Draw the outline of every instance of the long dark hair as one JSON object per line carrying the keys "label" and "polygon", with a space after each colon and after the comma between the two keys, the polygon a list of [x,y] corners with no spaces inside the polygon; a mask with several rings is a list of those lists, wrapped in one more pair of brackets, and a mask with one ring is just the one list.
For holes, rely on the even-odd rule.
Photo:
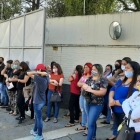
{"label": "long dark hair", "polygon": [[75,69],[77,70],[78,74],[78,79],[80,79],[82,77],[83,73],[83,66],[79,65],[77,65]]}
{"label": "long dark hair", "polygon": [[[110,67],[111,71],[112,74],[112,66],[113,65],[109,64],[107,65],[106,66],[106,67]],[[106,73],[106,68],[105,71]]]}
{"label": "long dark hair", "polygon": [[[140,66],[139,63],[138,63],[134,61],[131,61],[127,63],[130,64],[130,65],[132,68],[134,72],[133,71],[133,75],[132,80],[129,87],[128,96],[127,95],[128,99],[132,94],[133,89],[135,84],[136,84],[138,74],[140,70]],[[124,83],[126,82],[128,78],[125,76],[124,80],[121,82]]]}
{"label": "long dark hair", "polygon": [[21,62],[19,66],[22,68],[21,73],[21,74],[24,73],[26,73],[29,69],[30,71],[29,67],[26,62],[22,61],[24,62]]}
{"label": "long dark hair", "polygon": [[[58,73],[59,75],[63,74],[62,68],[61,67],[58,63],[54,63],[53,66],[54,66],[58,69]],[[52,71],[52,73],[53,73],[53,72]]]}
{"label": "long dark hair", "polygon": [[130,57],[124,57],[122,60],[126,61],[128,63],[132,61]]}

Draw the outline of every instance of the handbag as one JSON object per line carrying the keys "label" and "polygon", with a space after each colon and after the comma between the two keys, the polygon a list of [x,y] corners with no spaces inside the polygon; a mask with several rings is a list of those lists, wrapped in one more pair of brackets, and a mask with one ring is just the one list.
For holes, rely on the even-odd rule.
{"label": "handbag", "polygon": [[24,98],[30,98],[28,97],[32,96],[34,90],[34,86],[35,85],[31,84],[28,86],[25,85],[24,89],[23,87],[23,92]]}
{"label": "handbag", "polygon": [[[58,86],[56,86],[54,92],[52,94],[50,101],[53,102],[57,102],[58,103],[62,101],[62,98],[60,97],[62,97],[60,92],[59,92],[60,87]],[[58,90],[58,91],[56,90],[57,88]]]}
{"label": "handbag", "polygon": [[[117,136],[115,140],[134,140],[135,135],[135,131],[133,129],[129,128],[130,120],[132,111],[130,111],[129,114],[128,118],[124,118],[126,119],[122,122],[118,128],[119,129],[120,129]],[[128,125],[127,123],[128,121]]]}

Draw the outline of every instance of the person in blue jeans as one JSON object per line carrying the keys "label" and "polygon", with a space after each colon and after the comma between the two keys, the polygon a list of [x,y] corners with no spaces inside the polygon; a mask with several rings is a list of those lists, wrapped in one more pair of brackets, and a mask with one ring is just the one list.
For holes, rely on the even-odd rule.
{"label": "person in blue jeans", "polygon": [[88,131],[87,140],[96,140],[96,131],[97,127],[96,122],[99,117],[99,116],[103,109],[104,100],[104,96],[106,93],[108,85],[107,79],[103,77],[102,78],[103,71],[103,67],[99,64],[94,64],[92,68],[92,76],[87,79],[85,84],[82,87],[84,91],[82,95],[83,95],[86,101],[86,106],[88,121]]}
{"label": "person in blue jeans", "polygon": [[[53,65],[53,69],[49,76],[50,76],[50,81],[49,88],[47,96],[47,102],[48,100],[47,109],[47,116],[45,120],[43,121],[46,122],[50,121],[51,116],[51,112],[52,106],[51,97],[53,93],[54,92],[58,92],[60,97],[61,95],[62,90],[62,86],[64,79],[64,77],[63,72],[60,65],[58,63],[54,63]],[[55,102],[55,112],[54,116],[53,123],[57,123],[58,121],[59,107],[59,103]]]}
{"label": "person in blue jeans", "polygon": [[4,86],[3,81],[4,77],[5,76],[1,75],[1,73],[5,66],[4,63],[4,58],[2,57],[0,57],[0,106],[3,106],[5,102],[5,97]]}
{"label": "person in blue jeans", "polygon": [[34,69],[37,71],[33,72],[27,72],[27,75],[34,79],[35,84],[34,88],[33,97],[33,104],[35,115],[35,124],[33,130],[30,131],[30,135],[31,134],[35,136],[34,140],[42,140],[44,139],[42,133],[43,126],[42,113],[42,109],[46,103],[46,90],[48,86],[49,82],[49,77],[47,75],[46,70],[46,66],[43,64],[38,64],[36,68]]}
{"label": "person in blue jeans", "polygon": [[[88,122],[87,118],[86,103],[85,98],[81,95],[80,94],[79,103],[80,108],[82,115],[81,126],[75,129],[76,131],[85,130],[85,133],[84,131],[83,136],[87,136],[88,131],[87,128],[87,120]],[[91,76],[92,67],[92,63],[88,62],[84,65],[84,73],[82,77],[80,79],[77,84],[81,89],[81,93],[83,89],[82,88],[82,87],[85,83],[87,79]]]}

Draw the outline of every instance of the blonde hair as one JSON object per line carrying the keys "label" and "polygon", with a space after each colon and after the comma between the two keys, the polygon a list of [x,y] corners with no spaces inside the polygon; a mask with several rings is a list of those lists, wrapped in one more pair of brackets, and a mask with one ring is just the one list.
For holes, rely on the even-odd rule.
{"label": "blonde hair", "polygon": [[20,61],[19,60],[15,60],[12,65],[12,69],[14,64],[18,66],[17,70],[18,69],[21,67],[19,67],[20,63]]}

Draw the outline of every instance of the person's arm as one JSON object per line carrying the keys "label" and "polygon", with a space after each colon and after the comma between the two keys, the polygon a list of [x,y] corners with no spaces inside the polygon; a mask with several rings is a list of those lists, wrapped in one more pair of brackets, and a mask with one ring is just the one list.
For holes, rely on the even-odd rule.
{"label": "person's arm", "polygon": [[68,79],[69,82],[71,82],[76,78],[76,74],[73,73]]}
{"label": "person's arm", "polygon": [[19,79],[18,78],[18,82],[23,83],[27,83],[27,81],[28,81],[30,77],[27,75],[25,75],[23,80]]}
{"label": "person's arm", "polygon": [[47,73],[46,72],[34,71],[29,71],[31,72],[27,72],[27,75],[33,79],[34,79],[34,75],[38,74],[42,76],[47,76]]}
{"label": "person's arm", "polygon": [[1,75],[4,75],[6,71],[7,67],[5,66],[3,70],[1,71]]}
{"label": "person's arm", "polygon": [[131,115],[131,119],[134,120],[140,119],[140,105],[138,106],[133,110]]}
{"label": "person's arm", "polygon": [[[107,89],[105,88],[100,88],[100,90],[92,90],[90,86],[87,87],[89,88],[84,89],[84,90],[93,94],[97,96],[104,96],[106,93]],[[85,86],[81,87],[84,88],[84,87]]]}
{"label": "person's arm", "polygon": [[78,87],[82,87],[85,83],[82,82],[82,76],[81,78],[78,82],[77,85]]}
{"label": "person's arm", "polygon": [[61,86],[62,86],[64,79],[65,78],[60,78],[58,85]]}
{"label": "person's arm", "polygon": [[135,93],[133,93],[132,96],[131,96],[122,103],[122,107],[124,112],[126,116],[127,118],[131,109],[132,111],[132,108],[130,106],[130,101],[134,99],[135,95]]}

